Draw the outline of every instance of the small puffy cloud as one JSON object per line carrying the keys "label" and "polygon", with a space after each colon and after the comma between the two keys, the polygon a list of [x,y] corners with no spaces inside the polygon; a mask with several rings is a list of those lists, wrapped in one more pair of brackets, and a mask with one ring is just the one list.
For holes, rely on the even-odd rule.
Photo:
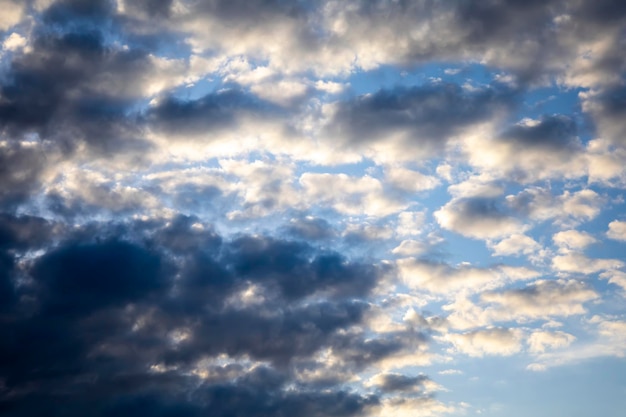
{"label": "small puffy cloud", "polygon": [[565,272],[585,274],[591,274],[602,271],[621,268],[625,265],[624,262],[618,259],[606,259],[590,258],[580,253],[565,253],[567,254],[555,256],[552,260],[552,266],[555,270]]}
{"label": "small puffy cloud", "polygon": [[586,313],[583,303],[599,298],[599,294],[583,283],[575,280],[563,281],[555,281],[539,280],[529,285],[525,288],[508,290],[500,292],[490,292],[482,294],[480,298],[482,302],[495,305],[491,309],[487,310],[494,320],[512,320],[526,318],[530,319],[547,318],[553,316],[567,316]]}
{"label": "small puffy cloud", "polygon": [[3,49],[11,51],[16,51],[25,47],[27,43],[27,39],[19,34],[14,32],[5,39],[2,45]]}
{"label": "small puffy cloud", "polygon": [[545,364],[535,363],[530,363],[526,368],[527,370],[535,372],[543,372],[547,370],[547,366]]}
{"label": "small puffy cloud", "polygon": [[478,330],[465,333],[449,333],[441,336],[441,339],[452,344],[455,351],[474,357],[481,357],[486,355],[509,356],[522,350],[522,346],[523,332],[518,329],[496,328],[489,328],[491,329]]}
{"label": "small puffy cloud", "polygon": [[416,171],[401,167],[395,166],[390,166],[385,169],[385,180],[395,187],[408,192],[414,192],[428,190],[435,188],[440,184],[439,180],[435,177],[426,175]]}
{"label": "small puffy cloud", "polygon": [[539,120],[525,119],[492,138],[488,135],[474,136],[464,144],[471,164],[497,176],[515,180],[522,183],[528,183],[543,179],[568,177],[575,178],[584,175],[586,166],[581,143],[577,136],[575,121],[566,116],[546,116]]}
{"label": "small puffy cloud", "polygon": [[576,339],[573,335],[560,331],[550,332],[552,331],[534,331],[528,337],[526,341],[531,353],[541,353],[547,350],[552,350],[567,347]]}
{"label": "small puffy cloud", "polygon": [[561,251],[574,250],[581,250],[592,244],[597,242],[597,239],[588,233],[575,230],[566,230],[554,234],[552,238],[553,242],[559,247]]}
{"label": "small puffy cloud", "polygon": [[600,278],[607,279],[609,283],[614,284],[620,287],[626,291],[626,272],[621,271],[617,270],[610,270],[600,274]]}
{"label": "small puffy cloud", "polygon": [[294,218],[290,220],[288,225],[286,228],[287,233],[302,239],[311,240],[316,240],[329,238],[334,236],[336,232],[328,221],[322,218],[317,218],[313,216],[305,216],[301,218]]}
{"label": "small puffy cloud", "polygon": [[476,198],[454,199],[447,203],[433,214],[440,226],[448,230],[470,237],[478,239],[496,239],[522,232],[526,227],[516,218],[507,213],[504,208],[499,205],[497,200],[490,198],[486,198],[474,197]]}
{"label": "small puffy cloud", "polygon": [[520,254],[528,255],[533,253],[540,249],[541,247],[535,240],[528,236],[521,234],[514,234],[509,237],[502,240],[497,243],[491,243],[489,246],[495,256],[521,255]]}
{"label": "small puffy cloud", "polygon": [[616,220],[609,223],[609,228],[607,232],[607,236],[611,239],[617,240],[626,241],[626,222]]}
{"label": "small puffy cloud", "polygon": [[444,263],[437,263],[411,258],[404,258],[397,261],[401,281],[411,288],[417,290],[424,290],[435,293],[445,294],[464,290],[477,292],[487,288],[496,288],[507,282],[534,278],[537,274],[530,274],[528,269],[521,267],[500,267],[482,268],[463,264],[458,267],[454,267]]}
{"label": "small puffy cloud", "polygon": [[400,236],[405,236],[418,235],[423,233],[425,224],[425,213],[422,211],[405,211],[398,214],[398,218],[396,232]]}
{"label": "small puffy cloud", "polygon": [[510,195],[505,198],[510,208],[522,215],[528,216],[531,220],[540,221],[555,219],[561,223],[578,223],[593,219],[600,213],[604,198],[594,191],[590,189],[585,189],[575,192],[566,191],[559,195],[554,195],[549,189],[538,187],[531,187],[515,195]]}
{"label": "small puffy cloud", "polygon": [[589,182],[622,187],[626,182],[626,168],[623,163],[626,158],[626,148],[622,146],[617,146],[613,144],[606,138],[598,138],[588,142],[586,154],[588,169]]}
{"label": "small puffy cloud", "polygon": [[403,240],[399,245],[392,250],[392,253],[401,256],[417,256],[422,254],[428,251],[429,247],[426,243],[414,240]]}
{"label": "small puffy cloud", "polygon": [[445,369],[447,370],[439,371],[438,374],[443,375],[462,375],[463,373],[463,371],[456,369]]}
{"label": "small puffy cloud", "polygon": [[300,176],[299,182],[310,201],[315,204],[329,204],[339,212],[353,215],[364,214],[370,216],[386,216],[403,210],[408,204],[397,199],[386,193],[382,181],[370,176],[354,177],[343,174],[331,174],[305,173]]}

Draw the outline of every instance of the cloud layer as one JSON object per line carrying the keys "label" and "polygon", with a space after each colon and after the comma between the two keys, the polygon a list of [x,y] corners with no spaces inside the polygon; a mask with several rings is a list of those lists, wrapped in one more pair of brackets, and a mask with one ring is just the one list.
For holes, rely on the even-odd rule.
{"label": "cloud layer", "polygon": [[622,358],[626,279],[624,197],[626,185],[626,61],[623,53],[626,6],[617,0],[362,1],[124,0],[0,0],[0,249],[0,412],[16,416],[125,416],[402,416],[481,415],[515,408],[444,385],[454,377],[472,383],[489,380],[487,371],[474,376],[480,360],[535,371],[586,364],[596,358]]}

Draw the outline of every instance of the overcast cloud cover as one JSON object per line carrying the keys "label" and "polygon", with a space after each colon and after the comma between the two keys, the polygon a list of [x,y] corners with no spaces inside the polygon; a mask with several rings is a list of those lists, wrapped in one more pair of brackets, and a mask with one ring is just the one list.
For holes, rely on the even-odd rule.
{"label": "overcast cloud cover", "polygon": [[622,416],[626,405],[626,67],[626,2],[619,0],[0,0],[0,414],[10,416],[284,417],[369,416]]}

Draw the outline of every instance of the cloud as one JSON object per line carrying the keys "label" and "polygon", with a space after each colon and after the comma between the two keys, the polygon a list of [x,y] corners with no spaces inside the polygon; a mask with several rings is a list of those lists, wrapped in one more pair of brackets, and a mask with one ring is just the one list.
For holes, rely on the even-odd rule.
{"label": "cloud", "polygon": [[597,259],[589,258],[582,254],[576,253],[568,253],[568,254],[556,256],[552,259],[552,264],[553,268],[559,271],[586,274],[591,274],[602,271],[621,268],[625,263],[617,259]]}
{"label": "cloud", "polygon": [[504,207],[494,198],[480,197],[468,198],[454,199],[447,203],[433,214],[441,227],[461,234],[465,236],[477,239],[495,239],[524,231],[525,227],[519,220],[508,213]]}
{"label": "cloud", "polygon": [[551,115],[536,119],[524,119],[499,133],[495,133],[493,138],[489,135],[476,135],[465,144],[470,163],[497,176],[515,180],[521,183],[531,183],[542,179],[555,178],[577,178],[586,174],[582,143],[577,136],[577,127],[575,121],[568,116],[560,115]]}
{"label": "cloud", "polygon": [[389,373],[387,374],[378,374],[371,378],[368,382],[370,385],[377,387],[384,392],[403,392],[407,393],[416,392],[423,392],[430,379],[423,375],[413,376],[408,376],[403,374]]}
{"label": "cloud", "polygon": [[324,219],[311,216],[306,216],[303,218],[295,218],[291,219],[288,226],[286,226],[287,233],[306,240],[316,240],[330,238],[334,236],[335,232],[329,222]]}
{"label": "cloud", "polygon": [[323,203],[328,204],[340,213],[355,215],[362,214],[370,216],[386,216],[401,211],[409,205],[387,193],[381,181],[368,175],[361,177],[351,177],[345,174],[329,174],[305,173],[300,176],[299,181],[309,199],[319,204]]}
{"label": "cloud", "polygon": [[163,132],[170,137],[178,137],[181,141],[190,136],[194,138],[209,138],[219,131],[233,128],[247,117],[267,116],[272,114],[271,109],[264,101],[253,95],[240,90],[232,89],[228,89],[209,94],[197,99],[185,100],[174,97],[165,97],[159,100],[149,110],[146,117],[153,128]]}
{"label": "cloud", "polygon": [[510,281],[529,279],[537,276],[537,274],[525,268],[507,267],[476,267],[464,264],[454,267],[444,263],[438,263],[421,260],[414,258],[404,258],[397,261],[400,278],[404,284],[415,290],[424,290],[435,293],[446,294],[453,293],[461,290],[477,292],[489,288],[496,288]]}
{"label": "cloud", "polygon": [[609,230],[607,231],[607,235],[610,239],[619,240],[626,240],[626,222],[616,220],[609,223]]}
{"label": "cloud", "polygon": [[481,295],[481,301],[495,305],[497,316],[501,315],[500,320],[509,320],[513,318],[525,318],[534,319],[552,316],[566,316],[585,313],[583,303],[596,299],[599,295],[585,284],[574,280],[566,281],[555,281],[539,280],[522,289],[507,290],[502,292],[489,292]]}
{"label": "cloud", "polygon": [[552,238],[555,244],[559,247],[560,251],[575,250],[581,250],[592,244],[597,242],[597,239],[596,239],[588,233],[575,230],[566,230],[554,234]]}
{"label": "cloud", "polygon": [[521,331],[517,329],[495,328],[480,330],[464,333],[449,333],[441,337],[441,339],[452,344],[455,350],[473,357],[480,357],[487,355],[509,356],[520,351],[522,347],[521,342],[523,335]]}
{"label": "cloud", "polygon": [[510,195],[506,197],[507,204],[514,210],[519,213],[527,216],[531,219],[537,221],[544,221],[550,219],[555,219],[562,223],[571,224],[575,224],[593,219],[600,213],[603,197],[591,189],[584,189],[575,192],[565,191],[560,195],[555,196],[547,189],[539,187],[531,187],[515,195]]}
{"label": "cloud", "polygon": [[[382,416],[464,414],[470,405],[436,400],[443,387],[420,372],[422,366],[454,362],[458,356],[507,356],[524,352],[533,360],[527,369],[538,370],[600,356],[624,356],[623,318],[608,315],[626,288],[623,261],[582,253],[594,243],[613,253],[625,235],[621,219],[607,218],[623,204],[617,192],[626,185],[624,102],[626,63],[623,52],[624,5],[618,1],[543,1],[493,0],[482,2],[405,1],[161,0],[0,0],[0,129],[0,409],[10,415],[170,416]],[[489,256],[502,256],[500,264],[489,264]]]}
{"label": "cloud", "polygon": [[600,274],[600,278],[604,279],[608,279],[608,282],[617,285],[626,291],[626,273],[622,271],[613,270],[609,270]]}
{"label": "cloud", "polygon": [[537,355],[537,363],[533,364],[530,370],[544,370],[550,367],[569,365],[596,358],[607,357],[615,357],[622,358],[626,353],[624,349],[624,331],[626,328],[626,322],[601,316],[594,316],[588,321],[591,326],[589,337],[583,342],[578,343],[567,349],[558,349],[552,352],[541,353]]}
{"label": "cloud", "polygon": [[42,175],[46,165],[46,156],[41,148],[36,144],[18,143],[0,142],[0,181],[6,185],[0,192],[0,203],[5,207],[11,207],[23,202],[34,192],[39,188]]}
{"label": "cloud", "polygon": [[[178,218],[166,224],[153,221],[128,224],[93,224],[67,231],[37,217],[2,217],[0,224],[0,296],[3,302],[2,314],[7,320],[0,347],[4,387],[18,394],[5,401],[5,409],[16,415],[29,415],[62,399],[65,406],[54,408],[70,415],[80,415],[87,401],[102,415],[130,413],[154,395],[147,412],[155,415],[171,410],[220,414],[255,410],[260,413],[289,409],[308,415],[353,415],[378,402],[376,395],[349,394],[334,385],[323,393],[303,387],[294,392],[281,389],[292,379],[285,365],[329,348],[339,351],[346,366],[361,366],[381,360],[402,349],[411,341],[383,336],[375,340],[366,339],[362,333],[347,330],[362,322],[369,305],[364,301],[382,273],[375,266],[347,261],[337,254],[299,243],[254,236],[225,240],[193,218]],[[197,368],[197,361],[226,354],[230,357],[248,357],[253,365],[233,380],[230,371],[203,381]],[[19,265],[28,278],[19,286],[14,285],[15,254],[6,250],[28,251],[40,248],[30,261]],[[260,400],[269,408],[258,409]],[[226,397],[239,400],[221,402]],[[59,244],[51,246],[53,237]]]}
{"label": "cloud", "polygon": [[405,168],[392,166],[387,168],[385,171],[385,178],[389,183],[398,188],[405,191],[414,192],[428,190],[435,188],[440,184],[439,181],[436,177],[425,175],[417,171],[410,170]]}
{"label": "cloud", "polygon": [[504,239],[497,243],[490,246],[493,251],[494,255],[501,256],[525,254],[526,255],[533,253],[540,249],[540,245],[533,239],[527,236],[520,234],[514,234],[509,237]]}
{"label": "cloud", "polygon": [[[513,104],[515,94],[504,86],[492,86],[482,89],[470,90],[454,84],[433,84],[420,87],[405,88],[400,86],[392,90],[381,90],[377,92],[360,96],[350,101],[334,103],[327,109],[330,119],[323,133],[333,139],[334,144],[339,144],[348,149],[361,149],[375,159],[392,157],[396,161],[404,161],[408,154],[413,155],[409,160],[431,156],[444,150],[446,146],[454,137],[462,134],[464,129],[489,120]],[[380,153],[384,150],[388,155]]]}
{"label": "cloud", "polygon": [[529,347],[529,351],[533,353],[541,353],[547,350],[552,350],[569,346],[576,338],[572,335],[561,331],[552,332],[546,331],[536,331],[531,333],[527,340],[527,343]]}
{"label": "cloud", "polygon": [[12,27],[20,22],[23,16],[24,10],[24,6],[22,3],[11,0],[2,0],[0,3],[0,8],[5,11],[0,19],[0,30],[5,31]]}

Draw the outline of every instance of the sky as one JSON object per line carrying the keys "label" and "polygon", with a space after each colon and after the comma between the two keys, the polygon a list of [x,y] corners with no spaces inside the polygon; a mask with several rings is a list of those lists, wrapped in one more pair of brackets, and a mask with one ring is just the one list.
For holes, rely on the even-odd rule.
{"label": "sky", "polygon": [[8,416],[285,417],[472,417],[622,417],[626,403],[626,2],[617,0],[0,0],[0,414]]}

